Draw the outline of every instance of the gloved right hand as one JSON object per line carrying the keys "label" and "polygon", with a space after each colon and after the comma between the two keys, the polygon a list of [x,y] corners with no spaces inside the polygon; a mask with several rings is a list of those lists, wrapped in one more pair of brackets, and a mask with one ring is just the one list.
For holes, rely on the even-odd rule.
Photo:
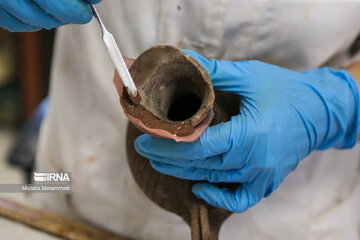
{"label": "gloved right hand", "polygon": [[[241,96],[240,114],[232,117],[230,121],[209,127],[198,140],[190,143],[157,138],[144,134],[136,139],[135,146],[138,153],[149,159],[152,167],[162,173],[184,179],[202,181],[193,185],[192,191],[199,198],[214,206],[236,212],[243,212],[277,189],[286,176],[297,167],[298,163],[313,151],[331,148],[350,148],[356,143],[360,125],[360,108],[359,91],[356,81],[347,71],[328,68],[319,68],[309,69],[301,73],[259,61],[242,61],[238,62],[209,60],[192,51],[182,50],[195,59],[208,73],[216,90],[229,91]],[[212,184],[219,182],[227,182],[238,184],[236,189],[225,188]]]}
{"label": "gloved right hand", "polygon": [[88,22],[92,19],[93,14],[89,5],[89,3],[95,4],[100,2],[102,0],[0,0],[0,27],[4,28],[12,32],[27,32],[36,31],[42,29],[51,29],[60,26],[72,23],[79,24],[84,24]]}

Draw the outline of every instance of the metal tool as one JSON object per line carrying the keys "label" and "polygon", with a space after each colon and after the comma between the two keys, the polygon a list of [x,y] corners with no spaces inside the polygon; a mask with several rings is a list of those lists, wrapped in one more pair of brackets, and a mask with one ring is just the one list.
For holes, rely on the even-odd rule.
{"label": "metal tool", "polygon": [[92,10],[95,17],[98,21],[101,27],[102,31],[102,37],[111,58],[115,66],[115,67],[119,74],[125,87],[134,97],[137,95],[137,89],[124,61],[121,53],[112,34],[107,30],[102,21],[94,5],[90,4]]}

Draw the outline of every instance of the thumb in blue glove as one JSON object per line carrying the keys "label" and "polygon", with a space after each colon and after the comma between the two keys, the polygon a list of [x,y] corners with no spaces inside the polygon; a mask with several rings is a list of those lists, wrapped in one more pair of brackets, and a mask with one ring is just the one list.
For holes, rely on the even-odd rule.
{"label": "thumb in blue glove", "polygon": [[50,29],[70,23],[83,24],[89,22],[92,18],[92,12],[89,3],[98,3],[102,0],[0,0],[0,27],[1,27],[13,32],[25,32],[36,31],[42,29]]}
{"label": "thumb in blue glove", "polygon": [[[331,147],[342,148],[350,148],[356,143],[359,126],[359,91],[356,83],[352,76],[344,70],[336,70],[328,68],[311,69],[301,73],[279,67],[258,61],[243,61],[239,62],[208,60],[194,52],[187,50],[183,51],[197,60],[208,73],[216,90],[229,91],[242,96],[242,102],[239,115],[235,116],[228,122],[209,127],[197,141],[190,143],[177,143],[172,140],[155,138],[148,135],[142,135],[135,140],[135,147],[139,154],[149,159],[153,168],[162,173],[184,179],[202,181],[193,185],[192,191],[195,195],[214,206],[236,212],[243,212],[273,192],[291,171],[295,169],[300,161],[316,149],[326,149]],[[220,188],[213,183],[224,182],[239,183],[236,190]]]}

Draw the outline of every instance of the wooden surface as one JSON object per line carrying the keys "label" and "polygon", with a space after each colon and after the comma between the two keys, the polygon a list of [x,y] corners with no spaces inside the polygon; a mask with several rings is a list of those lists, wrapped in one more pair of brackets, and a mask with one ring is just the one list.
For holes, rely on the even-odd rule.
{"label": "wooden surface", "polygon": [[2,198],[0,198],[0,220],[2,221],[5,219],[36,229],[40,232],[52,235],[54,239],[61,238],[59,239],[76,240],[129,240],[129,238],[121,237],[97,228],[94,226],[77,221],[65,218],[47,211],[36,209]]}

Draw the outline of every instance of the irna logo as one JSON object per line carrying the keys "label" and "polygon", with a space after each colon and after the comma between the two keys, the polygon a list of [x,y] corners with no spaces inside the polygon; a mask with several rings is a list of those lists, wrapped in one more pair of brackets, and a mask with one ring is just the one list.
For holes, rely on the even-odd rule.
{"label": "irna logo", "polygon": [[34,181],[37,182],[70,182],[70,173],[62,173],[44,172],[34,172]]}

